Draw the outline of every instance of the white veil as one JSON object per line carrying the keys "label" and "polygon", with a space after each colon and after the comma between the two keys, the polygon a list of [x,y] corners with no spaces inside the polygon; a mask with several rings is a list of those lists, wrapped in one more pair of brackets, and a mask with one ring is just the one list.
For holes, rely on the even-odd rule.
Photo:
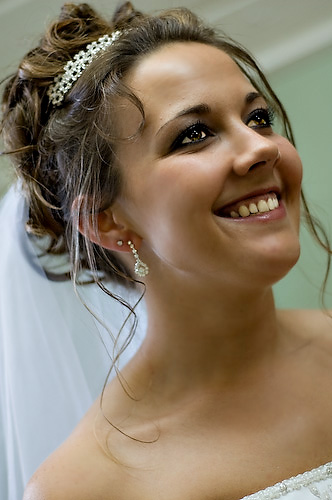
{"label": "white veil", "polygon": [[[21,498],[25,484],[39,465],[68,435],[101,391],[110,365],[110,359],[100,339],[101,335],[109,350],[113,350],[108,333],[98,324],[76,296],[70,281],[53,282],[47,279],[37,258],[35,249],[25,231],[26,206],[19,188],[11,187],[0,206],[0,417],[0,499],[16,500]],[[108,297],[95,286],[89,285],[84,288],[84,296],[116,335],[126,314],[123,307]],[[139,347],[144,335],[145,325],[145,312],[143,303],[138,310],[140,318],[139,327],[132,342],[121,358],[122,366]],[[119,295],[128,297],[128,292],[117,286],[111,289]],[[132,295],[131,303],[136,300]]]}

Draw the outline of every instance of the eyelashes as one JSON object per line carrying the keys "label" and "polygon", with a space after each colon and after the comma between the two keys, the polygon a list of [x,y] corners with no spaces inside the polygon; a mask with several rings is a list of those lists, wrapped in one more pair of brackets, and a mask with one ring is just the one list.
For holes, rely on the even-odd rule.
{"label": "eyelashes", "polygon": [[246,121],[246,125],[250,127],[255,129],[272,127],[274,122],[275,116],[275,112],[271,106],[267,108],[259,108],[252,111],[248,116]]}
{"label": "eyelashes", "polygon": [[171,146],[171,151],[188,146],[194,144],[201,143],[209,137],[214,135],[207,125],[200,121],[193,124],[180,133]]}
{"label": "eyelashes", "polygon": [[[205,123],[200,120],[198,120],[180,133],[172,143],[170,150],[171,152],[180,149],[199,144],[216,135]],[[249,127],[256,130],[260,129],[271,128],[273,125],[275,118],[275,113],[272,107],[263,108],[258,108],[249,113],[244,123]]]}

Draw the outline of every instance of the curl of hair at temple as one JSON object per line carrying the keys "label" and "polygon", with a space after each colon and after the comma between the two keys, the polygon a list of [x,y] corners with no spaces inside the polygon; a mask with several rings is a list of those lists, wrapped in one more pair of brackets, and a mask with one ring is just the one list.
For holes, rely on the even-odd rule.
{"label": "curl of hair at temple", "polygon": [[[238,65],[274,109],[282,124],[285,135],[294,143],[289,121],[283,107],[251,55],[240,45],[225,35],[208,26],[186,9],[167,10],[158,15],[144,15],[134,9],[130,2],[125,2],[116,11],[111,21],[105,20],[86,4],[65,4],[58,19],[52,23],[38,46],[24,57],[16,74],[7,80],[3,94],[1,127],[6,153],[11,155],[26,194],[30,211],[28,230],[38,236],[48,236],[50,242],[47,251],[51,253],[69,253],[72,257],[72,270],[77,278],[80,269],[90,269],[93,281],[99,282],[101,278],[110,278],[131,283],[135,280],[113,254],[83,238],[79,231],[79,222],[90,217],[95,221],[98,213],[112,204],[121,191],[121,167],[115,158],[118,141],[131,141],[133,137],[119,137],[113,111],[119,96],[128,99],[136,105],[142,116],[141,126],[144,126],[144,109],[138,98],[125,84],[123,79],[137,61],[167,43],[193,41],[217,47],[226,52]],[[66,63],[89,44],[105,34],[111,35],[114,30],[122,30],[123,34],[87,67],[66,95],[58,108],[50,103],[47,92],[55,77],[62,73]],[[330,253],[329,243],[323,243],[317,231],[312,232]],[[306,218],[311,218],[306,206]]]}

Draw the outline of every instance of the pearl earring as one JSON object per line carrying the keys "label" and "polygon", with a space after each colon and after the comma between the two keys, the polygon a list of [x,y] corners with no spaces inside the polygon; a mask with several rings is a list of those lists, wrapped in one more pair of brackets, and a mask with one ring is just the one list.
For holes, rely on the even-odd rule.
{"label": "pearl earring", "polygon": [[135,266],[134,270],[136,274],[140,277],[144,277],[149,273],[149,269],[147,265],[139,258],[138,252],[135,247],[133,243],[129,240],[128,242],[128,246],[129,246],[132,252],[135,259]]}
{"label": "pearl earring", "polygon": [[117,243],[117,245],[121,247],[122,245],[123,247],[123,240],[118,240]]}

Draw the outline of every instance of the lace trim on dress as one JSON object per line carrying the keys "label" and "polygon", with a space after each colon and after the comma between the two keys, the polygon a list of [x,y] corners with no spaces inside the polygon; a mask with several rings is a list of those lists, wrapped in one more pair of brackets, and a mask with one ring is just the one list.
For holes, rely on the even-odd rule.
{"label": "lace trim on dress", "polygon": [[313,484],[327,479],[327,478],[332,477],[332,461],[326,464],[314,469],[297,475],[277,483],[258,492],[245,496],[240,500],[275,500],[281,498],[287,494],[305,487],[308,488]]}

